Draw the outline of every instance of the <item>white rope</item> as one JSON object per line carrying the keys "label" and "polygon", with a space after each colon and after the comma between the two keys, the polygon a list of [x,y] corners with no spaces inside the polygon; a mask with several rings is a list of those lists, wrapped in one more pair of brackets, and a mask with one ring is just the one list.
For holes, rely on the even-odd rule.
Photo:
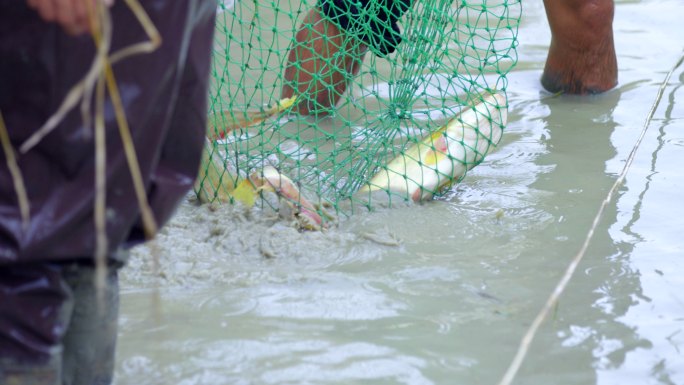
{"label": "white rope", "polygon": [[577,267],[583,258],[592,239],[595,231],[602,217],[604,210],[611,201],[615,192],[623,182],[649,126],[662,97],[671,76],[682,63],[684,60],[684,54],[667,74],[659,88],[654,102],[648,114],[643,128],[640,135],[632,149],[620,174],[600,206],[580,250],[571,261],[564,274],[547,300],[543,307],[535,318],[522,339],[516,354],[513,360],[498,385],[510,385],[517,373],[528,352],[530,346],[539,328],[559,299],[573,275]]}

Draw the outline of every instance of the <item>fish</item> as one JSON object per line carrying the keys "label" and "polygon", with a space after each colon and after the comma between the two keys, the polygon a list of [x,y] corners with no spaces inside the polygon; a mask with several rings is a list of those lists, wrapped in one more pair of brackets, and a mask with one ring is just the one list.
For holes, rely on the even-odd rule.
{"label": "fish", "polygon": [[[209,117],[208,122],[207,140],[202,155],[199,172],[195,184],[195,190],[201,203],[207,203],[217,200],[221,202],[235,201],[235,193],[241,199],[248,203],[251,199],[249,189],[242,183],[245,179],[240,177],[235,169],[231,168],[225,160],[221,159],[213,144],[218,140],[223,139],[229,133],[235,130],[251,127],[273,116],[278,115],[294,105],[297,97],[293,96],[288,98],[283,98],[269,107],[254,111],[220,111]],[[217,126],[222,122],[221,129]]]}
{"label": "fish", "polygon": [[454,183],[462,179],[468,171],[484,160],[485,156],[495,148],[501,139],[507,120],[507,100],[504,92],[486,91],[477,98],[479,102],[471,106],[466,106],[459,114],[444,125],[415,144],[403,151],[374,174],[370,180],[357,191],[356,195],[362,197],[382,190],[391,195],[397,195],[408,201],[418,202],[431,199],[434,195],[448,188]]}
{"label": "fish", "polygon": [[[284,98],[273,105],[262,110],[244,112],[220,111],[208,120],[208,135],[202,155],[200,170],[194,188],[200,203],[221,202],[239,202],[248,207],[254,207],[257,199],[262,192],[273,192],[290,207],[301,228],[309,230],[320,230],[328,226],[319,212],[324,212],[328,221],[335,218],[304,197],[294,182],[288,177],[279,172],[275,167],[268,165],[259,170],[253,172],[248,176],[240,174],[221,156],[215,147],[215,142],[234,130],[246,128],[257,124],[268,118],[279,114],[294,105],[297,96]],[[217,130],[217,122],[224,122],[223,129]]]}
{"label": "fish", "polygon": [[282,99],[268,107],[257,110],[245,111],[221,110],[211,115],[208,120],[208,138],[213,141],[224,139],[226,135],[233,131],[250,127],[256,125],[269,118],[278,115],[294,105],[297,98],[295,95],[291,97]]}
{"label": "fish", "polygon": [[202,156],[200,164],[200,169],[196,178],[194,188],[198,198],[201,203],[210,203],[216,200],[220,202],[227,202],[231,201],[234,190],[238,187],[241,180],[238,173],[219,155],[218,149],[214,147],[210,141],[206,139],[205,147],[202,151]]}
{"label": "fish", "polygon": [[[242,177],[225,166],[225,162],[220,162],[217,154],[206,149],[203,152],[203,169],[195,183],[195,189],[200,203],[221,202],[239,202],[247,207],[253,207],[262,192],[274,192],[283,203],[291,208],[287,211],[292,213],[299,228],[306,230],[321,230],[327,228],[334,217],[306,198],[294,182],[288,177],[280,172],[273,165],[268,165],[251,173],[248,177]],[[324,213],[325,218],[320,213]]]}
{"label": "fish", "polygon": [[[408,148],[381,168],[355,195],[356,197],[381,191],[400,196],[405,200],[417,202],[430,199],[437,193],[447,188],[464,177],[468,171],[481,162],[500,142],[507,119],[507,101],[504,93],[492,91],[480,95],[478,104],[464,107],[460,113],[446,124]],[[300,228],[308,230],[321,230],[327,228],[335,218],[303,195],[295,182],[271,165],[267,165],[244,177],[227,169],[225,162],[219,161],[217,153],[204,150],[203,187],[195,186],[201,201],[240,202],[248,207],[253,207],[262,192],[273,192],[291,208]],[[273,106],[269,111],[276,111],[281,107]],[[279,105],[295,101],[279,101]]]}
{"label": "fish", "polygon": [[259,172],[255,172],[250,175],[249,179],[256,192],[267,191],[275,193],[285,201],[293,210],[294,215],[300,227],[307,230],[320,230],[327,227],[328,222],[324,222],[323,218],[319,212],[324,212],[316,205],[304,197],[294,182],[288,177],[280,172],[274,166],[268,165]]}

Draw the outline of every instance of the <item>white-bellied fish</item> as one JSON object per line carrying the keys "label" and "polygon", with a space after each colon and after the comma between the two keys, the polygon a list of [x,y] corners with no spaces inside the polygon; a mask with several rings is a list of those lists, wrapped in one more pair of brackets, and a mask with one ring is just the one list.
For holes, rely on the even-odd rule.
{"label": "white-bellied fish", "polygon": [[381,190],[415,202],[431,198],[437,193],[463,178],[468,171],[481,162],[484,158],[500,141],[507,118],[507,100],[502,92],[488,92],[481,95],[477,104],[465,108],[445,125],[398,155],[371,178],[369,182],[356,193],[359,197]]}

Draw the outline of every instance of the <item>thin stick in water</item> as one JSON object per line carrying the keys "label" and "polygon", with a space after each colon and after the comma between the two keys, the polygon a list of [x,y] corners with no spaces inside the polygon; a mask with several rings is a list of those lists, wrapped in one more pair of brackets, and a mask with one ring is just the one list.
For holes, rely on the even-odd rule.
{"label": "thin stick in water", "polygon": [[104,118],[104,100],[105,96],[104,77],[100,76],[96,85],[95,126],[95,193],[94,216],[96,235],[95,263],[96,267],[95,274],[95,283],[98,299],[98,303],[100,311],[104,310],[104,291],[106,283],[107,267],[108,240],[106,230],[106,136]]}
{"label": "thin stick in water", "polygon": [[620,174],[600,206],[580,250],[572,260],[555,288],[521,340],[518,350],[514,358],[498,385],[510,385],[527,355],[530,346],[539,328],[553,308],[566,288],[576,269],[584,256],[602,217],[604,211],[608,204],[612,201],[612,197],[623,182],[632,163],[658,106],[661,100],[662,96],[671,76],[684,60],[684,56],[682,56],[667,74],[658,91],[654,102],[648,114],[644,125],[640,135],[632,149]]}

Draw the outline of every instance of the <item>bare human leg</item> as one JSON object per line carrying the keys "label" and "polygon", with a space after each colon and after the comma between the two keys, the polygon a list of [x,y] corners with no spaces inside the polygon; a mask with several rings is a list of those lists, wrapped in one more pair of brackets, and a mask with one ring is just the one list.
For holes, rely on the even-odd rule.
{"label": "bare human leg", "polygon": [[359,73],[367,48],[362,42],[349,39],[335,24],[323,17],[319,8],[314,8],[307,15],[295,36],[295,41],[288,55],[288,61],[284,74],[284,82],[282,90],[282,97],[287,98],[296,95],[300,97],[296,108],[299,113],[305,115],[326,115],[334,108],[347,88],[350,81]]}
{"label": "bare human leg", "polygon": [[547,91],[575,94],[592,94],[604,92],[616,86],[617,82],[617,62],[614,45],[612,24],[614,13],[614,0],[544,0],[546,11],[552,34],[552,39],[544,71],[541,80],[542,84]]}

